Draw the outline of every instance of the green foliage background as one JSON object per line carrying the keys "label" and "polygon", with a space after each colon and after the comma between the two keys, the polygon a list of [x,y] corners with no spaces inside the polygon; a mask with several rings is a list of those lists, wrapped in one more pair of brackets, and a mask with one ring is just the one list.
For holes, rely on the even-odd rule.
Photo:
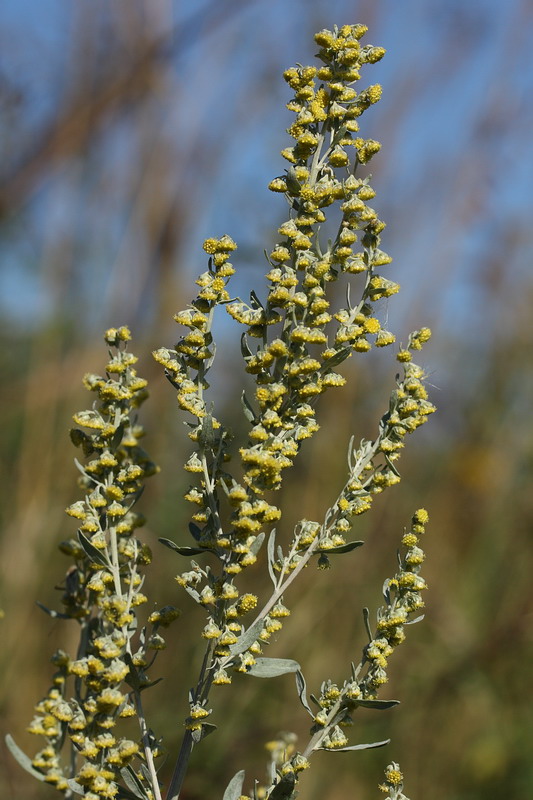
{"label": "green foliage background", "polygon": [[[532,298],[530,202],[489,204],[484,198],[500,186],[499,147],[519,155],[527,120],[508,99],[525,68],[502,52],[502,94],[477,96],[464,161],[454,162],[455,180],[439,184],[449,165],[422,163],[389,132],[415,128],[427,152],[423,121],[439,94],[438,74],[418,76],[418,84],[384,82],[383,108],[371,134],[385,142],[375,170],[376,207],[391,224],[383,239],[403,294],[390,307],[404,338],[412,326],[429,324],[435,341],[423,351],[440,414],[409,442],[401,462],[402,483],[378,499],[356,533],[367,545],[334,563],[331,572],[304,571],[297,609],[269,653],[298,659],[312,688],[326,677],[342,680],[364,641],[361,607],[379,605],[381,583],[394,569],[398,535],[416,507],[426,506],[431,518],[427,539],[427,614],[392,660],[387,695],[403,702],[392,712],[361,712],[354,741],[393,738],[389,748],[360,754],[320,754],[302,782],[302,796],[313,798],[373,797],[384,766],[394,758],[403,766],[409,797],[464,800],[524,798],[533,787],[530,667],[533,652],[530,530],[532,523],[531,331],[530,310]],[[106,57],[97,58],[102,10],[75,15],[70,54],[70,92],[55,99],[45,135],[28,137],[24,112],[6,96],[1,100],[11,112],[11,130],[1,145],[14,167],[5,180],[11,194],[1,195],[2,232],[8,256],[19,259],[21,281],[38,278],[52,310],[46,315],[7,317],[0,330],[3,465],[0,474],[3,537],[0,541],[2,630],[0,718],[22,747],[31,751],[35,742],[23,731],[48,683],[50,653],[73,642],[75,631],[40,614],[34,600],[53,606],[68,562],[55,547],[73,528],[63,509],[76,498],[74,452],[67,435],[72,412],[86,404],[80,376],[104,363],[100,329],[125,322],[132,327],[140,374],[150,378],[152,397],[142,415],[149,434],[147,447],[163,469],[143,497],[147,538],[167,537],[186,542],[183,459],[188,451],[172,393],[148,353],[175,338],[171,316],[193,296],[192,276],[203,269],[202,235],[228,233],[240,242],[243,287],[261,288],[262,252],[285,210],[266,195],[267,180],[280,172],[283,120],[272,119],[272,93],[281,91],[280,69],[305,58],[296,45],[333,21],[365,21],[377,45],[390,9],[387,4],[337,2],[330,11],[323,2],[298,28],[292,16],[283,35],[284,59],[265,48],[263,66],[239,84],[240,99],[215,133],[189,119],[177,148],[171,120],[168,135],[160,136],[162,109],[181,107],[193,67],[189,52],[205,58],[214,38],[219,42],[219,73],[233,69],[232,38],[251,33],[241,5],[227,3],[228,24],[214,8],[181,38],[178,24],[172,42],[185,53],[182,73],[153,44],[161,40],[161,19],[133,4],[106,19]],[[261,778],[266,760],[263,744],[282,729],[304,733],[307,719],[298,702],[291,675],[266,683],[242,678],[216,694],[219,731],[195,751],[184,800],[222,796],[224,786],[238,768]],[[289,515],[319,518],[342,480],[348,436],[368,436],[386,403],[395,368],[390,359],[373,353],[351,364],[351,387],[322,403],[322,430],[302,452],[298,469],[285,482],[283,504]],[[182,566],[156,545],[147,594],[162,603],[174,602],[185,611],[158,666],[165,680],[151,692],[150,723],[173,753],[179,740],[186,699],[203,646],[199,634],[202,615],[172,581]],[[227,325],[220,325],[216,411],[238,427],[235,377],[239,346]],[[36,800],[55,793],[32,780],[2,751],[0,796]],[[234,199],[251,206],[231,220],[210,201],[232,173],[235,152],[253,165]],[[467,73],[475,37],[452,2],[448,24],[463,36],[453,51]],[[509,3],[509,29],[519,42],[525,4]],[[111,185],[105,182],[115,135],[127,143],[127,159],[115,157]],[[269,173],[256,165],[262,153],[249,143],[260,129],[270,156]],[[413,171],[410,183],[390,189],[390,175],[401,169],[404,157]],[[98,212],[123,231],[118,240],[94,242],[106,227]],[[454,241],[468,242],[473,235],[475,263],[468,266]],[[443,54],[449,45],[444,32],[429,28]],[[432,232],[426,253],[410,241]],[[16,130],[33,145],[18,148]],[[59,222],[53,211],[70,207]]]}

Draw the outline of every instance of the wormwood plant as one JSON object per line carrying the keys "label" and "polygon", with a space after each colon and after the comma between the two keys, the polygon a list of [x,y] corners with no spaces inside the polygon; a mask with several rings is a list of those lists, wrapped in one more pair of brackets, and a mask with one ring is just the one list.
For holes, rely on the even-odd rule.
{"label": "wormwood plant", "polygon": [[[55,668],[50,689],[37,706],[29,730],[44,742],[31,760],[8,738],[10,748],[23,767],[67,797],[177,800],[192,751],[215,727],[209,720],[220,692],[245,676],[268,678],[294,672],[298,697],[310,720],[309,736],[297,749],[294,735],[285,734],[269,745],[271,761],[265,783],[251,782],[243,795],[244,770],[237,772],[224,793],[224,800],[284,800],[295,797],[299,776],[318,750],[343,751],[382,746],[388,742],[350,743],[347,732],[359,707],[387,709],[398,701],[379,698],[390,658],[423,605],[424,580],[419,573],[425,555],[420,545],[429,516],[423,508],[415,511],[409,529],[403,532],[395,573],[383,583],[384,602],[375,616],[363,610],[368,639],[340,685],[327,677],[309,700],[301,666],[293,659],[268,657],[268,641],[279,636],[297,596],[288,590],[308,564],[329,568],[331,555],[348,554],[363,543],[345,538],[378,494],[401,480],[397,464],[405,439],[434,411],[424,387],[424,372],[411,358],[431,336],[427,327],[414,332],[395,355],[402,369],[372,438],[349,442],[346,480],[320,521],[301,517],[291,533],[283,528],[275,494],[305,441],[318,430],[317,413],[320,396],[347,383],[336,368],[353,355],[393,344],[396,336],[383,328],[376,315],[379,301],[397,293],[399,285],[380,273],[392,260],[379,246],[385,224],[367,203],[376,195],[367,177],[356,174],[379,151],[379,143],[359,136],[359,117],[382,96],[379,84],[356,92],[361,66],[381,60],[384,48],[360,44],[367,27],[350,25],[316,34],[320,66],[298,66],[283,73],[294,94],[287,106],[296,116],[288,131],[295,143],[281,152],[289,166],[268,188],[285,196],[290,210],[268,259],[268,292],[264,300],[253,290],[249,302],[229,297],[228,283],[235,270],[228,258],[237,246],[228,235],[204,241],[209,265],[196,281],[200,291],[189,307],[174,316],[184,331],[174,349],[162,347],[153,354],[177,392],[178,407],[186,413],[192,450],[184,466],[192,481],[184,498],[192,505],[192,547],[161,539],[161,543],[191,563],[175,580],[205,612],[205,653],[195,686],[190,690],[182,744],[169,785],[163,788],[155,765],[163,747],[147,724],[143,703],[145,690],[154,684],[154,661],[166,644],[162,634],[180,614],[173,605],[141,612],[150,602],[142,592],[145,569],[152,559],[151,549],[136,536],[144,520],[134,508],[147,478],[158,470],[139,443],[144,433],[137,411],[147,396],[146,381],[137,375],[127,327],[109,329],[104,336],[110,353],[104,375],[86,374],[84,386],[97,397],[89,409],[75,414],[71,438],[83,455],[77,464],[81,496],[66,511],[78,524],[77,534],[59,547],[73,561],[63,584],[62,611],[48,614],[77,622],[80,642],[74,655],[60,650],[51,657]],[[242,326],[243,369],[254,379],[254,395],[241,394],[248,439],[240,448],[215,411],[207,377],[215,356],[212,326],[215,313],[223,309]],[[265,598],[238,589],[241,573],[252,567],[268,570],[273,588]],[[391,763],[380,788],[391,798],[403,799],[400,767]],[[319,233],[329,207],[334,211],[335,234],[326,243]],[[330,290],[335,281],[345,286],[345,305]]]}

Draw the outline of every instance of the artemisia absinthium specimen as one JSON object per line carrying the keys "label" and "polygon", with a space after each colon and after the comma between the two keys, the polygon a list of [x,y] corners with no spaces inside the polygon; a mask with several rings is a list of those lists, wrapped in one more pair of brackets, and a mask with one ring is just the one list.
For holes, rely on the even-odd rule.
{"label": "artemisia absinthium specimen", "polygon": [[[227,235],[203,243],[210,257],[207,270],[196,280],[200,290],[190,307],[175,316],[177,323],[188,328],[174,349],[161,348],[153,354],[178,392],[178,406],[193,415],[189,435],[195,446],[184,468],[196,479],[184,497],[195,507],[190,528],[195,541],[193,548],[173,547],[183,555],[210,552],[216,556],[218,569],[195,562],[176,579],[207,612],[203,635],[208,644],[197,687],[191,694],[187,731],[172,788],[178,790],[191,747],[211,730],[209,696],[212,685],[230,684],[233,671],[264,676],[298,669],[296,662],[263,658],[264,646],[290,613],[283,600],[285,591],[312,556],[319,556],[319,566],[328,566],[328,554],[346,552],[360,544],[345,541],[354,517],[370,509],[373,497],[400,479],[396,464],[406,436],[420,426],[434,410],[423,384],[424,371],[411,358],[432,335],[427,327],[413,333],[396,357],[404,368],[374,439],[349,448],[349,476],[336,501],[321,521],[303,519],[296,525],[292,539],[282,550],[271,531],[267,550],[273,593],[263,605],[254,594],[240,594],[235,581],[240,572],[255,563],[268,529],[282,517],[272,498],[304,441],[317,431],[317,400],[327,389],[342,387],[346,381],[336,368],[353,354],[392,344],[396,339],[376,318],[376,304],[398,292],[400,286],[380,273],[392,260],[380,247],[380,235],[386,225],[368,203],[375,195],[367,177],[357,177],[357,166],[367,164],[380,147],[379,143],[359,136],[359,117],[382,96],[378,84],[357,92],[353,87],[363,65],[375,63],[385,54],[383,48],[360,44],[367,27],[355,25],[316,34],[321,66],[298,66],[283,73],[295,95],[287,107],[297,115],[288,131],[295,143],[281,153],[290,164],[284,175],[273,179],[268,188],[287,197],[290,217],[279,228],[280,239],[268,256],[269,291],[264,302],[252,291],[249,303],[229,299],[228,282],[235,269],[229,259],[237,244]],[[246,370],[255,380],[254,398],[243,397],[243,410],[249,423],[248,444],[239,449],[241,468],[230,474],[227,465],[233,455],[229,433],[213,411],[206,377],[215,355],[212,333],[213,316],[220,305],[245,328],[241,343]],[[344,747],[346,739],[338,733],[337,719],[347,717],[346,687],[334,699],[332,713],[326,704],[314,723],[322,727],[304,754],[291,758],[289,771],[303,767],[313,749]],[[369,673],[349,682],[355,694],[347,705],[375,699],[383,665],[398,640],[379,634],[363,659]],[[339,219],[335,235],[326,245],[318,232],[326,220],[325,209],[336,206]],[[330,284],[341,279],[348,284],[346,306],[333,309]],[[398,637],[409,612],[419,606],[418,594],[412,609],[402,601],[397,617]],[[416,584],[417,567],[405,567]],[[244,620],[255,608],[256,614],[251,623]],[[273,786],[282,774],[275,772]]]}
{"label": "artemisia absinthium specimen", "polygon": [[[431,336],[427,327],[413,333],[396,355],[403,368],[374,438],[349,447],[349,468],[345,484],[321,521],[302,518],[281,546],[270,528],[282,518],[273,496],[305,440],[318,430],[317,400],[328,389],[342,387],[347,379],[336,370],[349,357],[396,341],[375,316],[378,302],[395,294],[400,286],[380,273],[392,260],[379,246],[385,224],[368,202],[376,195],[367,178],[356,173],[381,148],[378,142],[359,136],[359,117],[382,96],[379,84],[355,91],[361,67],[383,58],[383,48],[360,44],[367,27],[355,25],[316,34],[321,66],[297,66],[283,75],[295,94],[287,106],[296,116],[288,132],[295,142],[281,153],[290,166],[268,186],[288,198],[289,216],[279,229],[280,240],[269,254],[268,293],[264,302],[252,291],[249,303],[231,299],[227,286],[234,269],[229,259],[237,244],[227,235],[204,242],[209,268],[198,277],[199,295],[175,320],[188,329],[174,349],[161,348],[153,354],[178,392],[178,407],[192,415],[189,435],[195,446],[184,467],[193,479],[185,497],[194,507],[191,525],[193,548],[161,540],[182,555],[213,555],[217,568],[195,561],[176,580],[205,611],[206,651],[196,687],[192,690],[184,740],[166,797],[177,800],[194,744],[211,732],[209,695],[213,686],[230,684],[235,673],[269,677],[295,671],[300,701],[313,719],[308,743],[298,752],[292,736],[270,743],[271,767],[268,783],[242,795],[244,772],[238,772],[226,790],[224,800],[253,797],[289,798],[315,750],[361,749],[382,744],[350,745],[345,732],[357,707],[386,707],[396,702],[377,699],[391,653],[405,638],[404,626],[423,605],[424,579],[418,574],[425,555],[419,545],[428,518],[424,508],[414,513],[396,575],[385,583],[384,602],[373,628],[365,615],[369,639],[359,663],[340,687],[328,678],[310,707],[300,666],[295,660],[266,658],[263,650],[290,612],[284,601],[285,591],[314,556],[324,569],[332,555],[351,551],[362,543],[345,541],[356,516],[369,510],[374,496],[400,480],[396,464],[407,435],[423,424],[435,408],[427,401],[423,371],[411,358]],[[26,767],[70,798],[75,792],[87,798],[139,797],[152,800],[162,797],[153,762],[160,748],[146,725],[140,691],[151,683],[146,673],[163,641],[159,631],[178,615],[171,605],[148,616],[149,629],[137,634],[136,608],[143,603],[141,567],[150,561],[150,552],[132,533],[143,521],[132,509],[143,479],[156,470],[138,444],[142,431],[134,416],[146,393],[126,346],[130,331],[120,327],[105,334],[112,353],[105,377],[86,375],[85,384],[99,398],[93,408],[77,415],[72,438],[90,460],[80,467],[84,497],[67,510],[80,524],[78,536],[61,547],[75,562],[65,581],[65,616],[80,622],[80,647],[75,659],[60,651],[53,659],[57,669],[51,690],[38,706],[30,731],[45,738],[45,746]],[[246,369],[255,382],[254,398],[243,396],[243,411],[249,424],[248,443],[237,451],[240,464],[230,473],[227,465],[234,454],[230,434],[214,414],[206,377],[214,359],[213,316],[221,304],[245,329],[241,344]],[[255,563],[264,543],[273,589],[266,601],[237,589],[238,574]],[[392,763],[382,786],[394,798],[402,798],[400,770]],[[142,737],[125,738],[117,729],[118,721],[137,716]],[[336,232],[326,244],[318,235],[330,207],[337,216]],[[346,284],[346,305],[339,308],[329,285],[337,281]],[[70,765],[61,764],[60,751],[66,739],[71,745]],[[74,681],[74,693],[68,693],[69,677]],[[11,745],[22,764],[25,757]]]}
{"label": "artemisia absinthium specimen", "polygon": [[[130,332],[125,326],[105,332],[110,357],[103,375],[87,374],[83,385],[97,397],[91,408],[77,413],[71,439],[84,455],[83,463],[77,462],[82,498],[67,508],[67,514],[78,522],[77,536],[60,544],[60,550],[74,560],[63,583],[63,613],[51,611],[52,616],[78,621],[80,631],[78,651],[72,656],[61,650],[51,658],[56,670],[48,694],[37,704],[29,732],[44,738],[44,745],[30,762],[11,741],[10,745],[20,762],[37,777],[54,786],[68,798],[80,793],[88,800],[126,796],[118,790],[124,779],[153,787],[158,785],[153,761],[158,749],[147,728],[141,702],[141,691],[151,684],[147,672],[165,641],[159,632],[179,615],[172,605],[153,612],[148,618],[148,625],[141,630],[137,618],[139,608],[148,601],[142,591],[144,566],[151,562],[151,549],[136,537],[136,530],[144,524],[143,516],[132,509],[147,478],[158,470],[139,443],[145,431],[137,420],[138,408],[147,397],[146,380],[137,375],[134,365],[138,359],[127,349]],[[129,717],[137,717],[137,726],[123,724]],[[146,790],[146,797],[160,797],[159,791]],[[61,758],[65,743],[69,744],[66,762]]]}

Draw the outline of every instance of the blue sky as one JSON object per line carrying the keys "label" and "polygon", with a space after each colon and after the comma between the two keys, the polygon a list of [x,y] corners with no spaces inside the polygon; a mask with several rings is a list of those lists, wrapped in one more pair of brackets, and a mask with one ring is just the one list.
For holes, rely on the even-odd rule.
{"label": "blue sky", "polygon": [[[78,158],[48,172],[26,205],[15,213],[5,228],[0,268],[1,309],[12,324],[41,324],[56,313],[63,293],[51,291],[54,247],[64,238],[74,241],[76,256],[69,272],[75,302],[84,303],[83,319],[89,327],[109,324],[108,315],[124,312],[136,291],[117,299],[117,288],[126,278],[134,283],[144,275],[142,234],[131,222],[146,165],[139,161],[139,138],[155,153],[163,146],[176,155],[164,177],[166,192],[181,198],[186,220],[176,273],[193,275],[203,270],[201,243],[204,237],[228,232],[239,242],[241,263],[240,292],[264,270],[263,252],[284,214],[283,201],[266,190],[267,182],[285,167],[278,151],[286,145],[290,115],[283,106],[290,96],[280,73],[295,61],[310,62],[315,51],[312,32],[337,22],[365,21],[370,27],[368,40],[388,48],[384,61],[368,69],[363,82],[383,84],[383,101],[364,116],[363,134],[381,140],[384,150],[372,164],[377,208],[388,224],[383,245],[394,257],[395,276],[405,290],[389,313],[405,319],[422,306],[441,323],[476,336],[486,312],[488,261],[507,260],[501,282],[512,301],[511,281],[528,282],[532,245],[528,222],[532,209],[533,156],[531,150],[533,67],[529,41],[533,14],[524,0],[456,2],[452,0],[315,0],[258,0],[221,4],[217,20],[202,12],[208,2],[157,0],[150,4],[128,0],[131,13],[161,36],[170,30],[174,47],[162,85],[144,103],[141,137],[138,116],[114,118],[82,163]],[[3,74],[22,94],[15,142],[7,124],[1,140],[11,164],[30,150],[75,82],[72,71],[85,18],[93,20],[87,36],[97,52],[107,41],[93,22],[120,25],[120,0],[87,4],[70,0],[4,0],[0,12]],[[508,246],[514,230],[521,239],[521,248]]]}

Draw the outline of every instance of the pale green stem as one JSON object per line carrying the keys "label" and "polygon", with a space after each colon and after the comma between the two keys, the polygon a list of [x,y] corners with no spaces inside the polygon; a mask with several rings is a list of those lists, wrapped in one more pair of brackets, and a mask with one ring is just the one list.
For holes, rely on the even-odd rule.
{"label": "pale green stem", "polygon": [[149,733],[143,709],[140,691],[134,692],[134,699],[138,716],[147,768],[149,772],[154,796],[155,800],[162,800],[157,774],[152,751],[150,745],[150,740]]}

